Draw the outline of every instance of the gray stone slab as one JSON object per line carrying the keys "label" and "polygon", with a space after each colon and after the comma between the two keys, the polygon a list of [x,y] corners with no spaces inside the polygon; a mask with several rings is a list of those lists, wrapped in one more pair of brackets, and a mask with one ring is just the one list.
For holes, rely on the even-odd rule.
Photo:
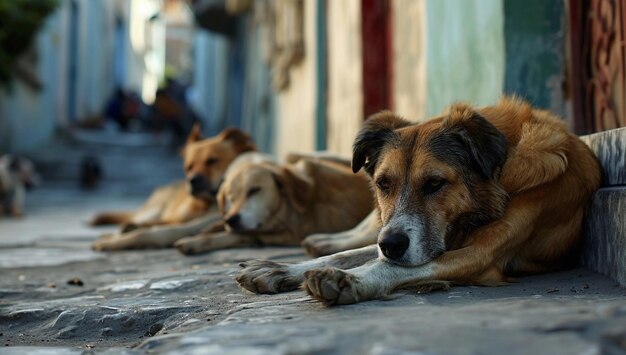
{"label": "gray stone slab", "polygon": [[0,269],[5,268],[9,268],[45,266],[59,265],[67,263],[87,261],[106,257],[101,253],[96,253],[86,248],[71,250],[63,248],[43,248],[34,247],[30,248],[0,248]]}
{"label": "gray stone slab", "polygon": [[593,270],[609,276],[624,286],[626,285],[626,187],[601,188],[595,195],[588,212],[585,224],[585,235],[582,258],[582,264]]}
{"label": "gray stone slab", "polygon": [[589,135],[580,138],[589,146],[599,159],[603,172],[603,186],[613,186],[626,185],[626,127]]}
{"label": "gray stone slab", "polygon": [[326,308],[315,302],[296,299],[291,303],[256,302],[232,310],[229,316],[216,326],[205,327],[183,334],[160,335],[146,340],[137,348],[158,353],[222,354],[227,353],[286,354],[302,353],[347,354],[547,354],[584,354],[602,353],[611,345],[591,340],[609,336],[609,329],[619,329],[617,336],[625,336],[626,315],[620,314],[624,306],[623,299],[604,300],[601,307],[592,298],[580,297],[547,297],[543,294],[485,299],[475,298],[476,288],[459,288],[447,293],[427,295],[405,295],[397,297],[392,301],[377,301],[337,308]]}

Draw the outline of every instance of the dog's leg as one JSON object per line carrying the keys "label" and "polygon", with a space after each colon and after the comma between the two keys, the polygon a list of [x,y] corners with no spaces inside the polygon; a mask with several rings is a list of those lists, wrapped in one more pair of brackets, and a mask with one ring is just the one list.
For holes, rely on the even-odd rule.
{"label": "dog's leg", "polygon": [[16,183],[16,185],[13,194],[11,203],[10,212],[13,216],[18,217],[23,216],[23,209],[25,197],[25,187],[20,183]]}
{"label": "dog's leg", "polygon": [[163,210],[162,206],[143,206],[128,219],[122,227],[122,233],[138,228],[146,227],[150,227],[160,222],[160,218]]}
{"label": "dog's leg", "polygon": [[333,305],[350,304],[366,300],[382,298],[391,293],[399,283],[417,280],[424,280],[433,278],[432,265],[428,264],[417,267],[403,267],[378,259],[362,266],[349,270],[344,270],[329,267],[309,270],[305,274],[305,279],[302,286],[309,295],[329,306]]}
{"label": "dog's leg", "polygon": [[216,250],[231,248],[255,246],[260,245],[274,245],[285,246],[294,244],[289,242],[294,239],[293,234],[288,232],[280,233],[251,235],[247,234],[239,234],[226,231],[225,226],[223,222],[218,222],[206,227],[200,235],[184,238],[175,243],[175,247],[183,253],[188,255],[204,253]]}
{"label": "dog's leg", "polygon": [[380,230],[380,225],[377,211],[372,211],[365,219],[354,228],[345,232],[322,234],[313,234],[304,239],[302,244],[308,254],[314,257],[329,255],[348,250],[359,248],[376,243],[377,237]]}
{"label": "dog's leg", "polygon": [[180,252],[187,255],[191,255],[205,253],[212,251],[231,248],[246,247],[258,245],[257,241],[253,236],[231,233],[225,232],[204,233],[199,235],[183,238],[177,241],[174,245]]}
{"label": "dog's leg", "polygon": [[109,238],[96,240],[91,247],[95,250],[104,251],[149,248],[163,248],[172,246],[178,240],[184,237],[199,233],[205,227],[222,217],[218,214],[208,214],[208,215],[195,219],[189,222],[177,225],[156,226],[148,229],[137,229],[121,235]]}
{"label": "dog's leg", "polygon": [[305,273],[309,270],[328,267],[340,268],[347,269],[362,265],[378,256],[378,249],[376,244],[361,248],[347,251],[299,263],[279,263],[267,260],[255,260],[244,262],[239,265],[243,268],[236,278],[240,286],[252,292],[259,293],[276,293],[289,291],[297,289],[303,283]]}
{"label": "dog's leg", "polygon": [[502,273],[502,267],[506,261],[497,258],[509,254],[528,238],[532,230],[529,221],[535,221],[537,209],[527,202],[520,199],[512,202],[503,218],[480,229],[470,236],[470,243],[463,248],[447,252],[431,262],[420,266],[408,267],[393,264],[381,259],[347,271],[328,267],[306,271],[303,287],[310,295],[328,305],[347,304],[384,297],[398,289],[409,288],[431,281],[446,281],[463,284],[500,285],[507,283]]}

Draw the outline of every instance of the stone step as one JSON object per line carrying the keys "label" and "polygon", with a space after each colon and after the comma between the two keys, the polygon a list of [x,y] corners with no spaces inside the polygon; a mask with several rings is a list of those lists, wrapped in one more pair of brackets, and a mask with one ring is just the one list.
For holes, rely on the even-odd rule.
{"label": "stone step", "polygon": [[582,264],[592,270],[605,274],[626,287],[626,165],[626,128],[621,128],[581,137],[584,142],[590,147],[599,159],[602,169],[603,176],[601,189],[594,196],[585,221],[585,231],[582,258]]}

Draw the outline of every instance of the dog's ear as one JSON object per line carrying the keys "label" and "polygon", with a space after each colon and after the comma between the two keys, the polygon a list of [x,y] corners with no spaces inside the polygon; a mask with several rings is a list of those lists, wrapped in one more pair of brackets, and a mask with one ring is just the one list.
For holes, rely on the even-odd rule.
{"label": "dog's ear", "polygon": [[230,128],[226,128],[220,135],[221,139],[227,141],[231,141],[234,145],[236,149],[239,153],[256,150],[256,146],[252,137],[245,132],[237,128],[232,127]]}
{"label": "dog's ear", "polygon": [[200,124],[197,121],[193,126],[187,139],[187,144],[193,143],[202,140],[203,138]]}
{"label": "dog's ear", "polygon": [[288,200],[298,212],[303,213],[310,203],[313,197],[314,183],[299,173],[294,172],[288,168],[283,167],[272,175],[279,190],[285,195]]}
{"label": "dog's ear", "polygon": [[356,174],[363,166],[368,174],[372,175],[380,152],[385,144],[395,136],[394,130],[411,125],[410,122],[388,111],[384,111],[371,116],[365,121],[361,130],[358,134],[353,145],[352,171]]}
{"label": "dog's ear", "polygon": [[463,145],[470,155],[471,162],[476,170],[485,178],[494,179],[506,160],[507,154],[507,141],[505,136],[494,126],[476,111],[466,104],[457,104],[450,107],[449,115],[443,123],[442,126],[452,134]]}

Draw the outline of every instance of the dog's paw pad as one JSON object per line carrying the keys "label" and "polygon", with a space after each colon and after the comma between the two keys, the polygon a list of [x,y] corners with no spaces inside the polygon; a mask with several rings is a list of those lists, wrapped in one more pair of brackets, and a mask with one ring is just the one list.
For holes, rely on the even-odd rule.
{"label": "dog's paw pad", "polygon": [[359,298],[357,290],[358,282],[357,277],[345,271],[333,268],[320,269],[307,271],[304,276],[305,280],[302,286],[309,295],[329,306],[345,304],[350,304],[359,302]]}
{"label": "dog's paw pad", "polygon": [[296,290],[302,281],[301,277],[292,274],[289,270],[289,265],[266,260],[253,260],[243,263],[239,263],[242,269],[235,279],[241,287],[255,293],[272,294]]}

